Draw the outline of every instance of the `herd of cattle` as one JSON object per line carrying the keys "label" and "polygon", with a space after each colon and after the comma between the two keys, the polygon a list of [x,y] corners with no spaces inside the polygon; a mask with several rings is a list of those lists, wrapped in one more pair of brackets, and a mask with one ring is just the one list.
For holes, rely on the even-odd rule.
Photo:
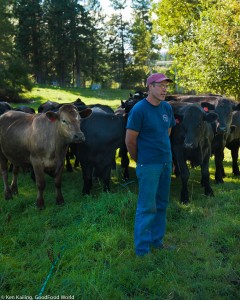
{"label": "herd of cattle", "polygon": [[[48,101],[39,106],[37,114],[31,107],[21,106],[15,109],[5,102],[0,102],[0,163],[4,187],[4,195],[6,200],[11,199],[13,195],[18,193],[18,177],[19,169],[30,170],[38,190],[36,204],[39,209],[44,208],[44,194],[45,185],[44,172],[54,177],[56,193],[56,204],[62,204],[64,200],[61,190],[61,181],[63,169],[66,161],[66,167],[68,171],[73,170],[69,159],[75,157],[75,164],[80,164],[83,178],[83,194],[90,194],[93,177],[102,178],[104,191],[110,191],[111,170],[115,165],[116,152],[118,148],[123,170],[123,176],[125,180],[129,180],[129,158],[125,142],[126,125],[128,113],[135,104],[147,95],[137,91],[134,95],[130,94],[129,100],[121,101],[119,108],[115,111],[107,105],[87,105],[79,99],[69,104],[64,104]],[[213,191],[210,185],[209,160],[212,155],[215,160],[215,183],[222,183],[225,175],[223,163],[225,146],[231,150],[232,160],[232,169],[235,176],[240,174],[238,164],[238,152],[240,144],[240,103],[218,95],[198,96],[169,96],[165,98],[172,107],[176,121],[170,136],[172,146],[174,173],[181,178],[182,184],[180,202],[185,204],[189,202],[188,185],[189,175],[190,177],[188,161],[192,167],[201,166],[201,183],[204,188],[205,195],[213,196]],[[12,183],[8,183],[9,161],[12,166]]]}

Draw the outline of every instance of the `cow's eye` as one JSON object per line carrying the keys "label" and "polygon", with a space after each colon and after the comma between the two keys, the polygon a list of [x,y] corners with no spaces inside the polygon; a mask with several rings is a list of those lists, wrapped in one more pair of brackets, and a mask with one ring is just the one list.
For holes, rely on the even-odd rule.
{"label": "cow's eye", "polygon": [[68,125],[68,121],[64,119],[63,118],[62,123],[63,123],[67,125]]}

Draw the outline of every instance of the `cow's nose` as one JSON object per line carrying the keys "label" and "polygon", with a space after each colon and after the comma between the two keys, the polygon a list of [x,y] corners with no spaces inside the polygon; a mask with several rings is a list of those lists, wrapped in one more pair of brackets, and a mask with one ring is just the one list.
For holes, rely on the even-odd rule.
{"label": "cow's nose", "polygon": [[220,127],[220,125],[217,129],[217,133],[222,133],[226,132],[226,127],[224,126],[225,127]]}
{"label": "cow's nose", "polygon": [[194,144],[192,143],[184,143],[184,147],[190,149],[192,149],[194,146]]}
{"label": "cow's nose", "polygon": [[81,132],[76,134],[75,134],[73,138],[73,142],[84,142],[85,141],[85,137],[83,133]]}

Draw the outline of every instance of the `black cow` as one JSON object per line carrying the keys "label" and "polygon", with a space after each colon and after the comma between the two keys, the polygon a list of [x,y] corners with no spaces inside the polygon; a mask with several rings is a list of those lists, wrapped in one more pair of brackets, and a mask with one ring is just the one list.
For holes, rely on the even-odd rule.
{"label": "black cow", "polygon": [[178,95],[174,97],[174,100],[176,100],[180,102],[183,102],[194,103],[206,101],[211,103],[212,100],[213,102],[218,99],[222,97],[221,95],[215,95],[211,94],[209,95]]}
{"label": "black cow", "polygon": [[35,114],[35,110],[32,108],[28,106],[22,105],[18,107],[13,109],[15,111],[19,111],[31,114]]}
{"label": "black cow", "polygon": [[[130,93],[130,97],[127,100],[123,101],[122,99],[120,107],[117,108],[114,113],[117,115],[121,115],[125,118],[127,123],[128,114],[134,105],[138,102],[147,97],[147,93],[145,92],[137,91],[133,94]],[[125,181],[129,181],[129,163],[130,161],[128,155],[128,151],[125,142],[124,142],[120,148],[119,151],[119,155],[121,158],[121,166],[123,169],[123,177]]]}
{"label": "black cow", "polygon": [[[83,103],[77,103],[75,102],[74,104],[77,108],[80,114],[82,110],[89,108],[94,112],[107,113],[114,114],[114,110],[109,106],[107,105],[97,104],[93,104],[88,106],[82,102]],[[70,159],[74,159],[75,158],[74,166],[76,169],[79,165],[79,162],[77,158],[77,146],[75,143],[71,143],[68,148],[68,150],[66,156],[66,169],[68,172],[72,172],[73,170]]]}
{"label": "black cow", "polygon": [[192,166],[201,166],[201,171],[202,177],[201,182],[205,189],[205,195],[213,196],[213,191],[210,185],[209,178],[210,177],[209,170],[209,161],[211,154],[211,145],[214,135],[211,125],[218,117],[216,113],[206,113],[200,105],[196,104],[177,105],[177,109],[173,107],[174,114],[176,118],[177,125],[173,127],[170,138],[172,147],[173,158],[179,171],[182,183],[180,202],[185,204],[189,202],[188,186],[189,172],[187,161],[190,161]]}
{"label": "black cow", "polygon": [[125,114],[129,113],[133,106],[138,102],[147,97],[147,93],[139,91],[137,91],[133,94],[130,93],[130,97],[127,100],[123,101],[122,99],[120,107],[125,109]]}
{"label": "black cow", "polygon": [[38,109],[38,113],[45,113],[49,111],[58,111],[58,110],[61,106],[61,104],[57,102],[48,100],[49,101],[47,101],[39,106]]}
{"label": "black cow", "polygon": [[211,103],[205,101],[201,103],[202,107],[212,110],[218,114],[218,120],[212,124],[213,128],[215,134],[212,143],[212,155],[214,155],[215,161],[215,179],[216,183],[224,183],[223,179],[225,175],[223,164],[224,156],[224,151],[228,137],[235,130],[235,126],[232,125],[232,120],[233,112],[240,110],[240,104],[226,98],[220,97],[214,101],[212,99]]}
{"label": "black cow", "polygon": [[124,117],[106,113],[93,111],[91,116],[87,119],[83,120],[81,124],[81,128],[85,136],[85,142],[77,145],[77,157],[81,164],[83,180],[84,183],[82,191],[83,194],[89,194],[92,186],[93,171],[95,175],[103,180],[103,187],[104,191],[110,191],[110,183],[111,171],[113,164],[115,161],[116,150],[121,147],[125,140],[126,125],[126,121]]}
{"label": "black cow", "polygon": [[228,137],[226,144],[226,146],[230,151],[231,149],[232,163],[232,171],[234,175],[240,175],[240,173],[238,163],[238,155],[240,144],[240,111],[237,111],[233,112],[232,122],[232,126],[236,127],[234,128],[236,129],[232,131]]}
{"label": "black cow", "polygon": [[8,102],[0,102],[0,115],[1,115],[6,112],[10,110],[12,110],[12,108]]}
{"label": "black cow", "polygon": [[212,155],[214,155],[215,161],[215,179],[216,183],[223,183],[223,178],[225,175],[223,166],[224,152],[224,147],[225,149],[227,139],[230,133],[234,130],[234,126],[231,126],[232,119],[232,115],[233,111],[240,109],[240,104],[233,101],[224,97],[218,95],[210,96],[209,95],[203,96],[193,96],[185,96],[179,97],[178,102],[181,103],[189,102],[194,103],[200,103],[202,107],[203,107],[205,111],[211,110],[217,113],[218,117],[216,121],[212,123],[212,127],[214,131],[214,138],[212,142]]}

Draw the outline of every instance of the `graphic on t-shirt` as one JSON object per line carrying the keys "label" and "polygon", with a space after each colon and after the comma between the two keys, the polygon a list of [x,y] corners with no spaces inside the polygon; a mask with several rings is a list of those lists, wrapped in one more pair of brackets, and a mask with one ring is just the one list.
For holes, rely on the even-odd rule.
{"label": "graphic on t-shirt", "polygon": [[168,122],[168,116],[167,115],[163,115],[163,120],[164,122]]}

